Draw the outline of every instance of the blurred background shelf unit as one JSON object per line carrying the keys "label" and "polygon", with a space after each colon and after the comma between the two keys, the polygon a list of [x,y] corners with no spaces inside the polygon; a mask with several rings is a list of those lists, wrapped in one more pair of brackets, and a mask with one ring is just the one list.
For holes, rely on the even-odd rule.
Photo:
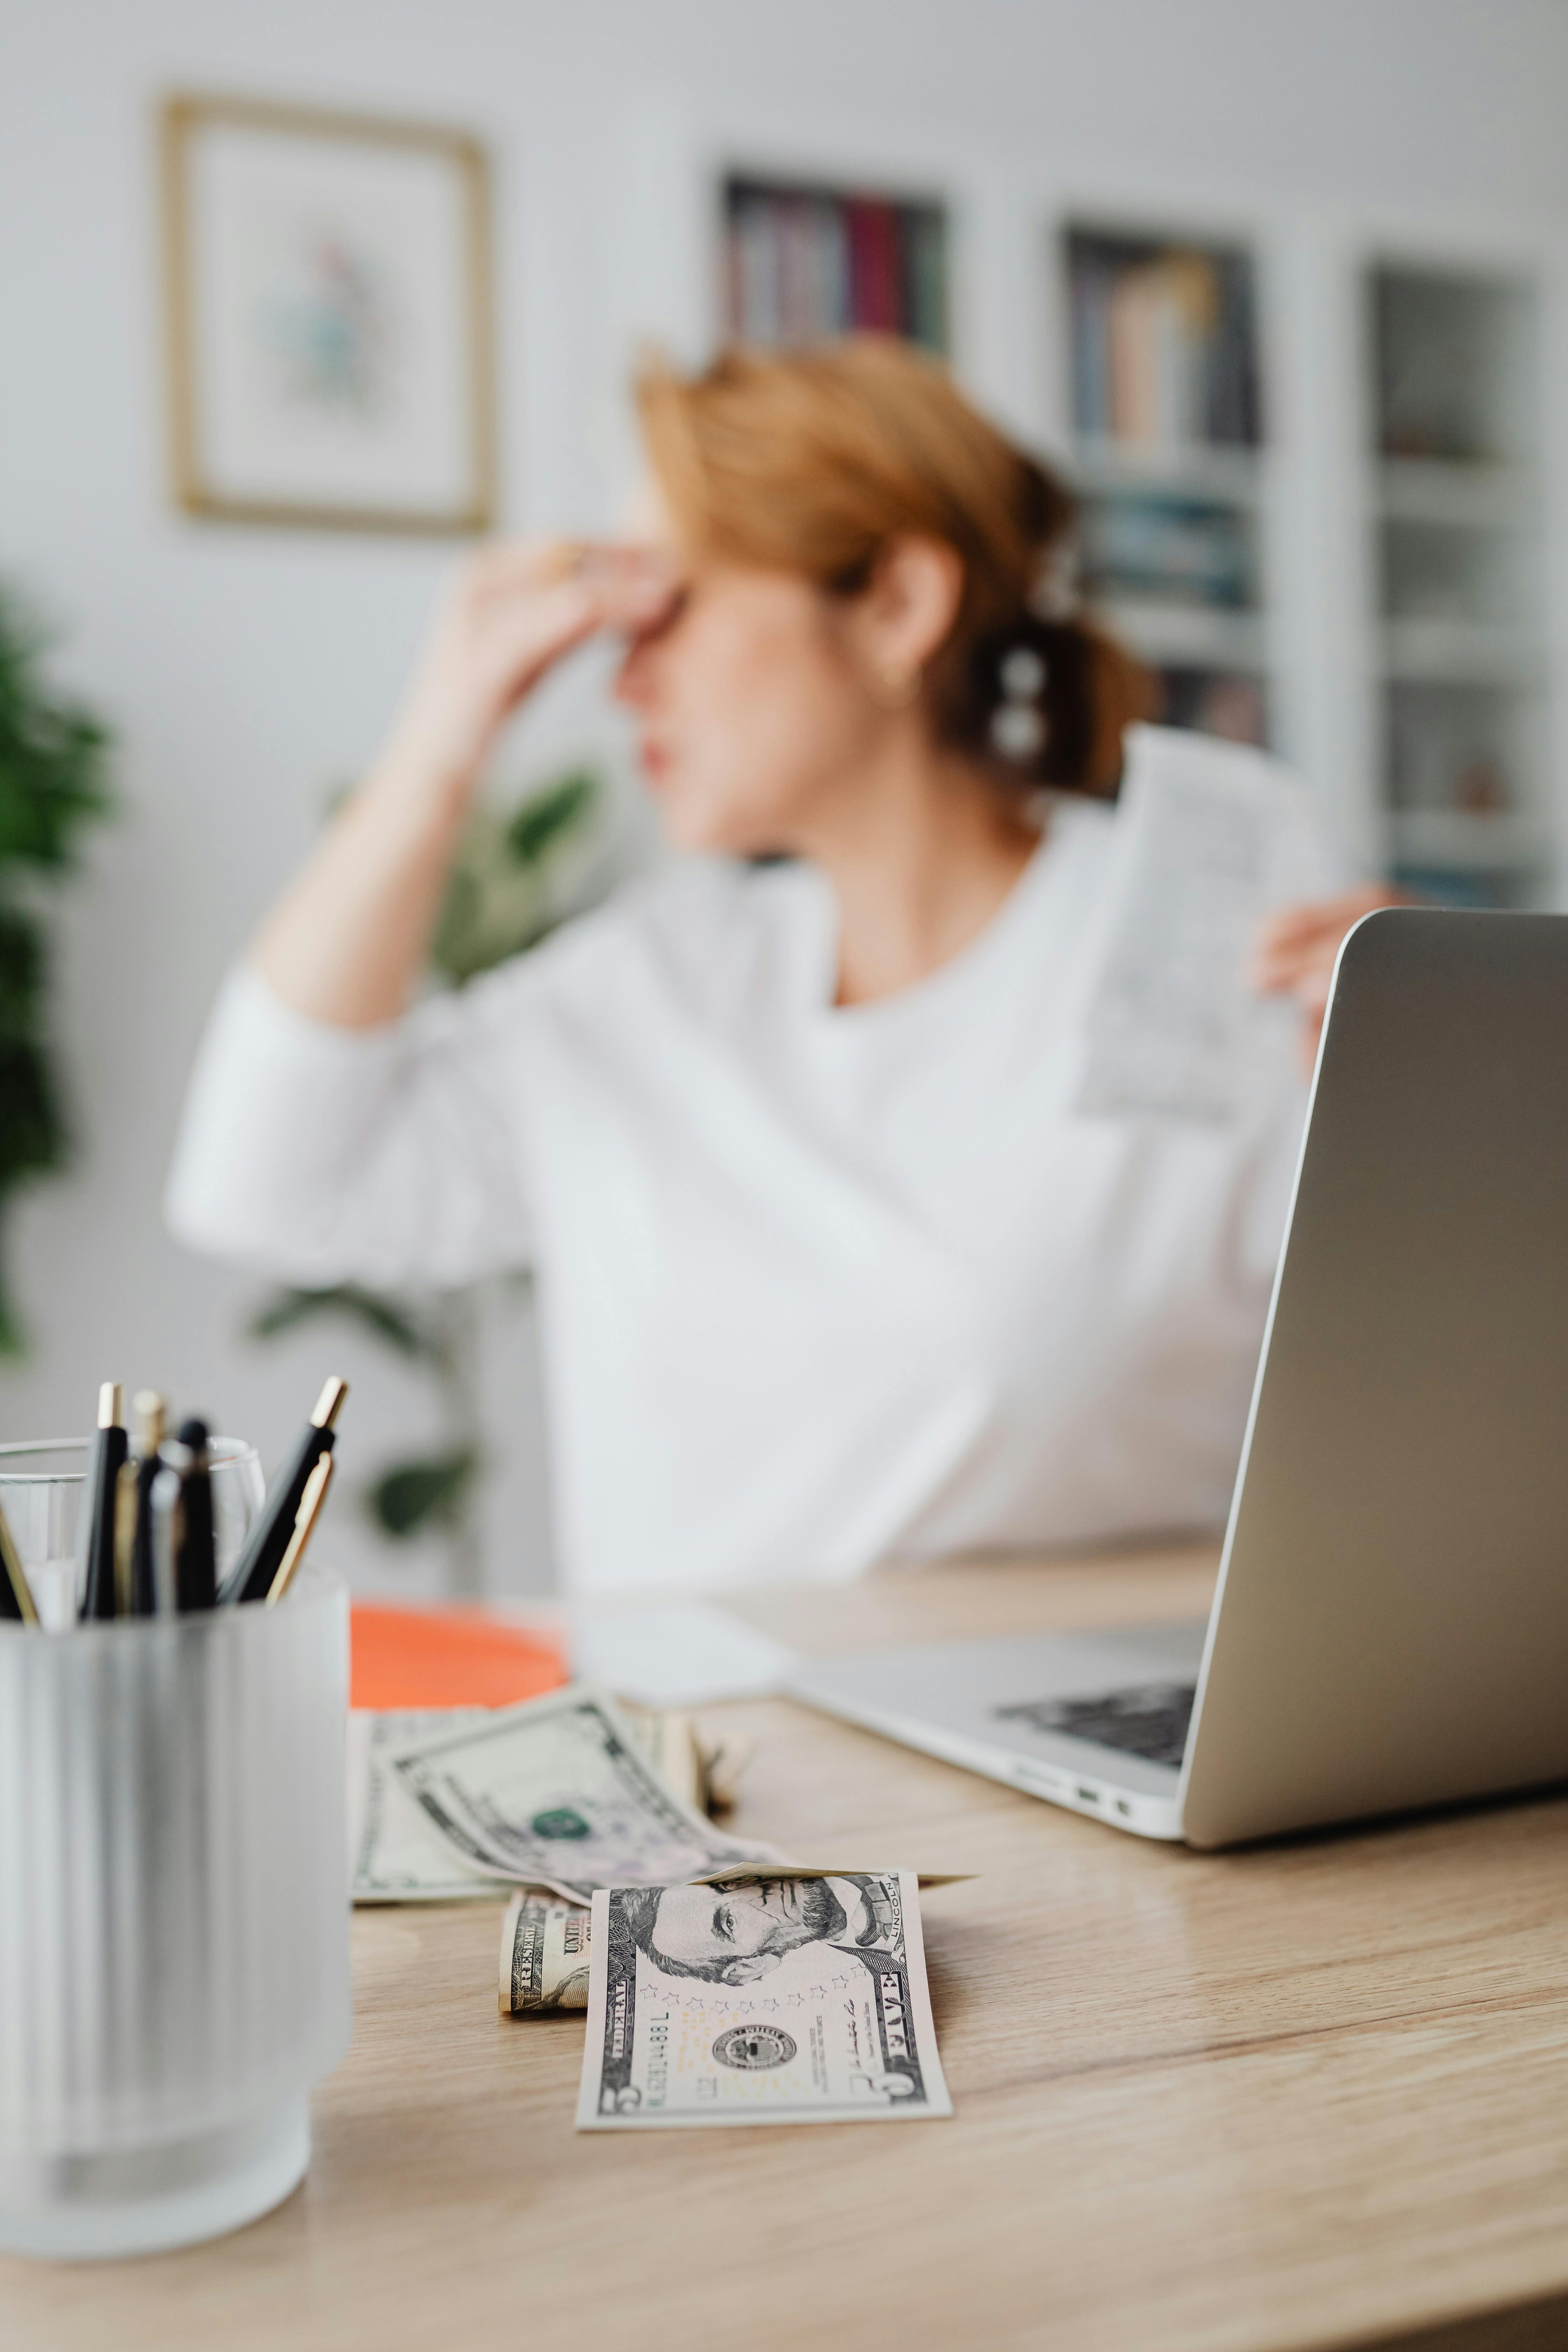
{"label": "blurred background shelf unit", "polygon": [[1056,231],[1053,273],[1065,312],[1070,460],[1080,501],[1079,571],[1082,591],[1157,674],[1165,722],[1265,745],[1271,734],[1263,371],[1255,255],[1242,242],[1193,239],[1151,225],[1111,224],[1073,216]]}
{"label": "blurred background shelf unit", "polygon": [[1543,542],[1540,291],[1527,276],[1377,257],[1363,269],[1375,676],[1378,814],[1388,869],[1427,895],[1471,906],[1548,904],[1554,864],[1548,715],[1546,551]]}
{"label": "blurred background shelf unit", "polygon": [[790,346],[859,330],[900,335],[939,353],[950,349],[947,209],[940,199],[730,171],[720,178],[721,316],[726,334],[758,346]]}
{"label": "blurred background shelf unit", "polygon": [[[1081,506],[1078,573],[1086,594],[1156,674],[1166,721],[1266,746],[1297,766],[1321,799],[1350,872],[1396,873],[1431,895],[1467,904],[1551,905],[1568,868],[1560,720],[1568,710],[1568,538],[1548,513],[1568,479],[1568,434],[1544,388],[1568,362],[1563,254],[1548,240],[1453,232],[1386,214],[1380,221],[1070,184],[951,145],[772,142],[767,131],[679,121],[648,142],[616,217],[616,247],[633,261],[605,372],[612,381],[649,338],[696,363],[729,335],[778,346],[858,326],[900,331],[945,354],[987,409],[1069,472]],[[639,463],[630,440],[623,444],[628,488]]]}

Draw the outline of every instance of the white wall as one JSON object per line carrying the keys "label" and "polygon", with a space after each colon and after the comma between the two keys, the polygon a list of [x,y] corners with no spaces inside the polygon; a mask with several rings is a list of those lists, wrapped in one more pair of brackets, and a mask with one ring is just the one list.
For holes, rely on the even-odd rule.
{"label": "white wall", "polygon": [[[170,85],[268,93],[443,119],[479,130],[495,155],[506,514],[531,526],[604,520],[607,349],[600,292],[616,257],[605,205],[632,121],[651,97],[790,138],[955,142],[1076,164],[1102,184],[1118,172],[1310,203],[1400,206],[1554,226],[1567,209],[1568,13],[1557,0],[581,0],[570,10],[531,0],[14,0],[0,25],[0,577],[30,589],[64,633],[57,671],[100,704],[115,726],[120,818],[100,836],[59,922],[58,1027],[81,1146],[73,1173],[38,1189],[10,1221],[9,1258],[35,1337],[29,1359],[0,1372],[0,1436],[80,1427],[99,1378],[155,1382],[274,1450],[305,1408],[327,1350],[359,1383],[343,1449],[351,1471],[426,1432],[418,1389],[356,1341],[255,1349],[237,1336],[256,1285],[182,1255],[160,1231],[157,1194],[185,1066],[215,980],[315,830],[323,794],[372,750],[447,555],[429,546],[194,525],[173,515],[163,494],[152,102]],[[536,1587],[548,1574],[534,1387],[521,1325],[492,1334],[489,1366],[507,1467],[492,1499],[492,1578],[499,1590]],[[562,690],[508,761],[520,778],[562,750],[617,745],[587,679]],[[335,1550],[362,1580],[412,1585],[422,1572],[370,1544],[342,1503]]]}

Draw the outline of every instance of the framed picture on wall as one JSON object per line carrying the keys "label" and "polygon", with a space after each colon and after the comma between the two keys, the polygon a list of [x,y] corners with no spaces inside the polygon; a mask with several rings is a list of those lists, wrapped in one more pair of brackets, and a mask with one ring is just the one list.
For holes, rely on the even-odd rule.
{"label": "framed picture on wall", "polygon": [[483,149],[456,131],[217,96],[177,95],[162,110],[172,474],[178,504],[193,515],[247,523],[448,534],[479,531],[493,520],[496,475],[488,175]]}

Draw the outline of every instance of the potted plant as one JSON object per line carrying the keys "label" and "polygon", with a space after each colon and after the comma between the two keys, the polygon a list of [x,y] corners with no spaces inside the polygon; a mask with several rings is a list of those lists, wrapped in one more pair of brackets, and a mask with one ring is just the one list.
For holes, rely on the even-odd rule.
{"label": "potted plant", "polygon": [[[44,635],[12,592],[0,592],[0,1213],[23,1184],[64,1164],[68,1140],[47,1033],[47,920],[43,885],[56,880],[74,865],[82,828],[109,807],[102,779],[109,735],[94,715],[52,690],[43,672]],[[16,1354],[24,1343],[20,1321],[0,1276],[0,1353]]]}

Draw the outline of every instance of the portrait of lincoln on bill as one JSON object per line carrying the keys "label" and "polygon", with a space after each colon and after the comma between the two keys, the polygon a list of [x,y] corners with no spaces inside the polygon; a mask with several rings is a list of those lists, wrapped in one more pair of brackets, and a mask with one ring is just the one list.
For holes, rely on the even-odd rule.
{"label": "portrait of lincoln on bill", "polygon": [[616,1898],[616,1926],[661,1973],[732,1986],[752,1983],[776,1969],[788,1956],[816,1943],[855,1957],[876,1973],[899,1963],[902,1954],[902,1932],[895,1882],[870,1874],[836,1874],[811,1877],[758,1877],[722,1885],[622,1890]]}

